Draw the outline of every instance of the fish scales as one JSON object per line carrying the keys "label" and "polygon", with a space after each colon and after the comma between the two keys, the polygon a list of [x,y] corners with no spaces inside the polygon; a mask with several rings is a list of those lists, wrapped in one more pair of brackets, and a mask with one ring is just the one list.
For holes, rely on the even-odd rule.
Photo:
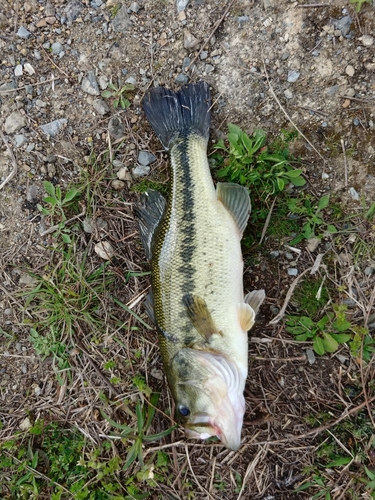
{"label": "fish scales", "polygon": [[264,291],[253,291],[247,303],[243,291],[243,264],[240,242],[250,212],[250,201],[246,188],[229,183],[219,183],[215,189],[211,176],[206,152],[209,134],[210,112],[210,100],[208,84],[201,82],[186,87],[177,93],[163,88],[153,89],[146,95],[144,106],[146,116],[162,143],[169,151],[171,169],[169,198],[167,203],[157,192],[146,193],[143,207],[135,209],[140,220],[141,237],[152,266],[153,316],[158,332],[163,362],[169,386],[188,437],[201,438],[216,436],[230,449],[239,448],[245,404],[243,394],[247,373],[248,353],[247,330],[252,326],[256,312],[264,297]]}

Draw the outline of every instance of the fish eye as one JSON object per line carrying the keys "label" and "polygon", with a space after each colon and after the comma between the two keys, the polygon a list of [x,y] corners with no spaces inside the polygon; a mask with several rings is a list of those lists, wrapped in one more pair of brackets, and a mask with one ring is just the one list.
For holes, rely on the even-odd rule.
{"label": "fish eye", "polygon": [[178,406],[178,410],[181,415],[185,417],[189,415],[190,413],[190,409],[185,406],[181,404]]}

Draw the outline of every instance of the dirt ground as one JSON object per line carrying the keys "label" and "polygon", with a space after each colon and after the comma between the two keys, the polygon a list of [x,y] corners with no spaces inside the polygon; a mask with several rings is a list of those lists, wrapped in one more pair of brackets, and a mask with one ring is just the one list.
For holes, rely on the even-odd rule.
{"label": "dirt ground", "polygon": [[[331,0],[323,3],[283,0],[192,0],[178,13],[175,0],[102,1],[76,0],[2,0],[0,14],[0,339],[0,439],[5,440],[17,430],[30,411],[42,418],[71,423],[97,441],[109,432],[105,422],[95,417],[104,382],[92,365],[73,352],[76,376],[74,385],[56,383],[51,360],[39,358],[28,338],[33,313],[25,308],[22,293],[35,283],[29,273],[48,273],[57,263],[51,260],[52,237],[51,220],[37,208],[46,194],[42,182],[47,180],[64,190],[83,177],[90,192],[90,203],[75,220],[80,251],[84,250],[93,269],[104,262],[93,249],[99,241],[110,241],[116,255],[111,263],[113,274],[121,278],[117,296],[143,318],[142,302],[150,283],[147,275],[130,280],[127,273],[149,272],[130,206],[139,196],[130,189],[144,177],[162,180],[167,176],[166,157],[145,120],[141,103],[146,90],[161,84],[176,89],[189,81],[207,80],[212,89],[212,144],[227,133],[227,123],[236,123],[249,132],[261,127],[273,138],[282,130],[297,127],[301,135],[293,146],[302,163],[309,187],[317,196],[329,192],[354,214],[371,205],[375,196],[375,6],[365,2],[359,13],[349,1]],[[319,425],[321,415],[328,412],[333,421],[364,401],[352,401],[345,389],[359,380],[358,368],[345,354],[321,357],[311,364],[306,359],[306,345],[294,343],[281,324],[268,325],[276,307],[280,309],[294,277],[287,274],[288,262],[272,263],[260,248],[244,276],[247,288],[266,288],[267,298],[250,341],[251,365],[246,395],[248,405],[241,449],[234,454],[216,444],[186,442],[180,429],[165,441],[175,480],[162,488],[166,498],[239,498],[270,499],[313,498],[307,493],[292,493],[303,478],[303,467],[313,464],[317,437],[305,418],[314,414]],[[103,323],[94,336],[95,352],[89,345],[94,339],[83,331],[76,349],[89,351],[98,366],[113,358],[119,360],[117,376],[127,381],[129,354],[139,349],[143,358],[131,364],[133,373],[142,372],[151,388],[162,384],[161,367],[155,335],[146,330],[131,334],[137,323],[123,311],[121,343],[113,342],[115,327],[108,321],[110,309],[101,312]],[[373,251],[357,265],[364,296],[369,297],[374,287],[374,279],[362,273],[375,259]],[[111,82],[117,89],[132,85],[124,94],[131,104],[127,109],[114,108],[115,96],[101,96]],[[300,272],[312,265],[317,255],[301,247]],[[335,481],[336,498],[348,498],[346,474]],[[82,227],[89,207],[92,218],[105,224],[89,232]],[[139,166],[139,152],[152,152],[156,161]],[[136,390],[119,385],[116,396],[133,397]],[[170,423],[161,412],[156,427],[158,432]],[[171,404],[166,388],[158,406],[168,408]],[[213,481],[226,481],[226,492],[213,488]],[[185,481],[192,483],[193,496],[186,495]],[[370,380],[374,375],[374,364],[364,374]],[[342,285],[344,273],[337,272],[336,281]],[[371,498],[364,489],[357,498]],[[239,489],[235,473],[244,479]],[[280,246],[270,247],[266,251],[280,251]],[[368,236],[374,228],[366,226]]]}

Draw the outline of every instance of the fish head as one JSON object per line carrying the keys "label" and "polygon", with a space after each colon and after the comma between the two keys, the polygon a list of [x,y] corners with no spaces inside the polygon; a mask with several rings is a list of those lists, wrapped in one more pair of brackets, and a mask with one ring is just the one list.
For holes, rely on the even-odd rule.
{"label": "fish head", "polygon": [[234,361],[231,361],[223,355],[187,348],[182,350],[174,357],[172,365],[173,378],[170,385],[175,401],[179,418],[185,429],[187,438],[204,439],[215,436],[229,449],[235,450],[240,447],[242,426],[245,409],[245,402],[243,394],[247,370],[241,370]]}

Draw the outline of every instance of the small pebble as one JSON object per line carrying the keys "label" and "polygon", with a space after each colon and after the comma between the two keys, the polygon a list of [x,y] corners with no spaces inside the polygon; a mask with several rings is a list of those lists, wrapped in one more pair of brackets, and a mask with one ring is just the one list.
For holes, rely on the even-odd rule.
{"label": "small pebble", "polygon": [[150,167],[148,166],[143,165],[139,165],[134,168],[133,168],[132,172],[134,176],[139,177],[147,176],[148,175],[150,171]]}
{"label": "small pebble", "polygon": [[102,259],[106,260],[110,260],[114,255],[114,251],[112,246],[109,242],[105,241],[101,241],[95,245],[94,249],[98,256],[99,255]]}
{"label": "small pebble", "polygon": [[353,67],[354,66],[348,65],[345,70],[346,74],[350,77],[352,77],[354,75],[355,71]]}
{"label": "small pebble", "polygon": [[200,54],[200,59],[203,60],[204,60],[208,58],[208,52],[204,50],[202,50],[202,52]]}
{"label": "small pebble", "polygon": [[316,360],[314,351],[313,350],[313,349],[308,348],[307,350],[306,348],[306,353],[308,361],[310,364],[314,364]]}
{"label": "small pebble", "polygon": [[374,40],[373,36],[369,35],[364,35],[360,37],[359,40],[361,40],[363,46],[364,46],[368,47],[373,45],[374,41]]}
{"label": "small pebble", "polygon": [[279,251],[272,251],[271,250],[270,255],[272,258],[276,258],[279,257],[280,253]]}
{"label": "small pebble", "polygon": [[284,92],[284,94],[287,99],[291,99],[293,98],[293,94],[291,90],[290,89],[286,89]]}
{"label": "small pebble", "polygon": [[187,30],[184,30],[184,48],[186,49],[190,49],[196,46],[199,42],[199,40]]}
{"label": "small pebble", "polygon": [[350,187],[348,191],[348,192],[352,198],[353,200],[358,201],[360,200],[360,197],[358,192],[352,187]]}
{"label": "small pebble", "polygon": [[288,270],[287,271],[289,276],[297,276],[298,274],[298,269],[296,268],[288,268]]}
{"label": "small pebble", "polygon": [[375,271],[374,267],[369,266],[365,268],[364,273],[367,276],[371,276],[374,272]]}
{"label": "small pebble", "polygon": [[63,47],[61,43],[60,42],[56,42],[51,45],[51,50],[53,55],[60,55],[62,53],[63,49]]}
{"label": "small pebble", "polygon": [[31,36],[31,32],[27,30],[27,29],[22,26],[21,25],[17,32],[17,36],[21,38],[26,39],[30,37]]}
{"label": "small pebble", "polygon": [[181,73],[175,78],[175,82],[182,85],[187,84],[189,80],[189,78],[186,74],[182,73]]}
{"label": "small pebble", "polygon": [[141,165],[146,166],[156,161],[156,157],[151,153],[146,151],[140,151],[138,155],[138,161]]}
{"label": "small pebble", "polygon": [[114,179],[111,183],[112,188],[119,191],[125,188],[126,185],[124,181],[118,179]]}
{"label": "small pebble", "polygon": [[47,135],[53,137],[57,135],[59,131],[68,121],[66,118],[61,118],[40,126],[41,130]]}
{"label": "small pebble", "polygon": [[118,179],[122,181],[126,181],[130,182],[132,179],[131,175],[127,167],[121,167],[117,173],[116,176],[117,174]]}
{"label": "small pebble", "polygon": [[249,16],[243,15],[245,16],[241,16],[237,17],[237,22],[242,23],[248,22],[249,20]]}
{"label": "small pebble", "polygon": [[15,67],[14,74],[16,77],[24,75],[23,74],[23,68],[21,64],[20,64]]}
{"label": "small pebble", "polygon": [[140,9],[140,5],[136,2],[132,2],[129,8],[132,12],[137,13]]}
{"label": "small pebble", "polygon": [[299,79],[300,75],[300,72],[295,70],[292,70],[288,71],[287,81],[290,83],[294,83],[295,82]]}
{"label": "small pebble", "polygon": [[125,128],[122,122],[118,116],[113,116],[109,121],[108,125],[108,129],[110,136],[114,139],[118,139],[122,138],[125,134]]}
{"label": "small pebble", "polygon": [[353,123],[356,127],[357,126],[360,124],[360,120],[358,118],[354,118],[356,119],[353,119]]}
{"label": "small pebble", "polygon": [[109,106],[107,104],[104,100],[100,99],[93,101],[93,106],[96,111],[101,115],[103,115],[107,114],[110,110]]}
{"label": "small pebble", "polygon": [[97,81],[95,75],[93,71],[88,71],[87,75],[82,79],[81,88],[83,91],[91,95],[97,96],[101,94],[100,93]]}
{"label": "small pebble", "polygon": [[26,73],[28,73],[31,77],[31,75],[35,74],[35,71],[33,67],[30,63],[26,62],[24,65],[24,69]]}

